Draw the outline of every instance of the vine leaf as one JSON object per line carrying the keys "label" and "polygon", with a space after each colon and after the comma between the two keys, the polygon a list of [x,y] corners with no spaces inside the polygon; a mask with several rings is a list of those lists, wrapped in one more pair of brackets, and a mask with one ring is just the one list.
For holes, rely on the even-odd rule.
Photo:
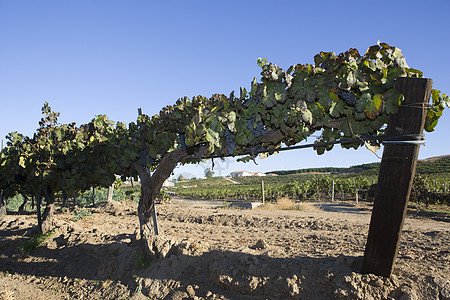
{"label": "vine leaf", "polygon": [[374,120],[379,114],[383,112],[384,103],[383,102],[382,95],[378,94],[375,94],[369,105],[364,109],[364,111],[368,119]]}
{"label": "vine leaf", "polygon": [[385,103],[386,107],[385,108],[387,114],[395,114],[398,112],[398,108],[403,100],[404,100],[404,96],[400,93],[394,88],[393,88],[389,90],[384,94]]}
{"label": "vine leaf", "polygon": [[313,116],[311,112],[312,111],[310,111],[306,109],[303,111],[302,112],[302,117],[303,121],[307,123],[312,124],[313,120]]}
{"label": "vine leaf", "polygon": [[356,104],[355,109],[356,107],[356,112],[360,113],[364,112],[365,108],[370,105],[371,100],[371,96],[370,93],[365,93],[361,95]]}

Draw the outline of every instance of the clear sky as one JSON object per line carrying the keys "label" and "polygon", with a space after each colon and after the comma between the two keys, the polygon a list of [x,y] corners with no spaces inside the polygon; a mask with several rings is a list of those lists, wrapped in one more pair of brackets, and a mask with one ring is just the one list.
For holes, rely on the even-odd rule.
{"label": "clear sky", "polygon": [[[175,103],[179,97],[201,95],[210,96],[214,93],[238,92],[241,86],[248,88],[253,77],[260,78],[257,57],[263,57],[285,69],[296,63],[313,63],[313,56],[321,51],[334,51],[338,53],[356,47],[362,55],[367,48],[379,40],[401,48],[409,66],[423,71],[425,76],[433,79],[434,87],[450,94],[450,35],[449,24],[450,2],[445,0],[439,1],[268,1],[264,0],[216,1],[128,1],[104,0],[50,1],[0,0],[0,137],[4,139],[7,132],[16,131],[32,136],[38,125],[44,101],[48,101],[53,110],[61,112],[61,123],[75,122],[79,125],[88,122],[96,115],[105,114],[114,121],[130,122],[136,120],[138,106],[148,115],[156,114],[164,106]],[[264,171],[330,166],[340,167],[379,161],[377,157],[366,150],[344,150],[339,146],[319,157],[312,149],[285,152],[254,163],[237,163],[232,160],[215,161],[215,175],[226,175],[233,171]],[[421,148],[419,158],[450,154],[450,112],[446,110],[434,133],[427,134],[427,145]],[[175,174],[202,176],[205,168],[212,167],[209,161],[195,167],[191,166],[176,169]]]}

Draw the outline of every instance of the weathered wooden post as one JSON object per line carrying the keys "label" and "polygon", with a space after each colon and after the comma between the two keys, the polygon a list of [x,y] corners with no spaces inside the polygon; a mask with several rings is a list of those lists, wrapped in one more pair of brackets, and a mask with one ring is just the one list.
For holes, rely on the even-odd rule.
{"label": "weathered wooden post", "polygon": [[[365,252],[362,272],[374,274],[390,278],[397,255],[403,225],[415,172],[420,143],[419,141],[411,142],[397,142],[385,144],[379,174],[378,182]],[[395,86],[398,91],[404,95],[405,99],[396,115],[390,115],[386,132],[386,136],[416,135],[422,134],[424,126],[428,103],[431,96],[432,80],[424,78],[410,78],[402,77],[397,79]]]}
{"label": "weathered wooden post", "polygon": [[261,188],[262,202],[263,206],[265,203],[265,197],[264,186],[264,182],[262,179],[261,184]]}
{"label": "weathered wooden post", "polygon": [[334,202],[335,198],[334,194],[335,192],[335,182],[336,181],[332,180],[332,188],[331,197],[331,201]]}
{"label": "weathered wooden post", "polygon": [[114,186],[114,182],[113,184],[110,184],[112,185],[108,187],[107,196],[107,202],[111,202],[113,197]]}
{"label": "weathered wooden post", "polygon": [[95,186],[92,186],[92,192],[91,197],[93,206],[95,206]]}
{"label": "weathered wooden post", "polygon": [[6,205],[4,202],[2,195],[1,189],[0,191],[0,219],[1,221],[3,217],[7,214]]}

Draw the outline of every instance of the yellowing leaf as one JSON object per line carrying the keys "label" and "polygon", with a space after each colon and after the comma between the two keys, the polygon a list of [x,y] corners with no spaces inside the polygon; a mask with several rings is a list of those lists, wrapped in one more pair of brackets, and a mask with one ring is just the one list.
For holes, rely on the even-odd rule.
{"label": "yellowing leaf", "polygon": [[333,92],[331,92],[329,93],[331,100],[332,98],[333,102],[338,102],[339,100],[339,98],[337,94]]}
{"label": "yellowing leaf", "polygon": [[380,94],[376,94],[372,99],[369,104],[364,110],[365,115],[370,119],[373,120],[383,111],[383,100],[381,95]]}

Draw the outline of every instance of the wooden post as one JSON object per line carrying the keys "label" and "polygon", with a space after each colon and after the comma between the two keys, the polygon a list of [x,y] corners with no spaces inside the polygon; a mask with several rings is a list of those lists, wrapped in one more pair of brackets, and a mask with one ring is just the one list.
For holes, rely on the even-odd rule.
{"label": "wooden post", "polygon": [[265,201],[265,197],[264,186],[264,182],[262,179],[261,184],[261,188],[262,202],[264,206]]}
{"label": "wooden post", "polygon": [[2,191],[0,189],[0,219],[1,221],[3,217],[7,214],[6,205],[4,202],[2,195]]}
{"label": "wooden post", "polygon": [[94,207],[95,205],[95,186],[92,186],[92,203]]}
{"label": "wooden post", "polygon": [[108,187],[107,197],[107,201],[110,202],[112,201],[114,186],[114,182],[112,185]]}
{"label": "wooden post", "polygon": [[[362,272],[374,274],[387,277],[391,276],[398,251],[403,224],[414,177],[419,149],[419,145],[411,143],[398,144],[390,143],[385,145],[379,173],[378,182],[365,252]],[[396,80],[395,88],[406,97],[396,115],[390,115],[386,132],[386,136],[394,136],[410,134],[422,134],[426,115],[426,107],[429,102],[433,80],[424,78],[411,78],[401,77]]]}
{"label": "wooden post", "polygon": [[41,194],[37,194],[35,195],[36,199],[36,208],[37,212],[38,226],[38,233],[41,234],[42,234],[42,215],[41,210],[42,198]]}
{"label": "wooden post", "polygon": [[335,182],[336,181],[332,180],[332,190],[331,197],[332,195],[331,200],[333,203],[335,199],[334,192],[335,194]]}

